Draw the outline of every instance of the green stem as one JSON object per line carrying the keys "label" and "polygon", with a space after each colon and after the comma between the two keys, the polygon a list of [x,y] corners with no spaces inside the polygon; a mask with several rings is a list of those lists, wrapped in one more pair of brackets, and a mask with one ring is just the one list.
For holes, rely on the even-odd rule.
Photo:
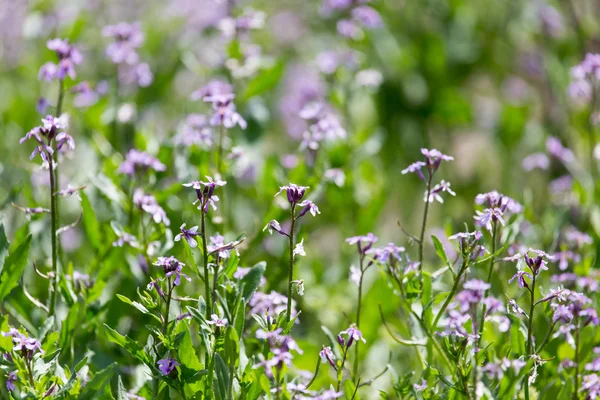
{"label": "green stem", "polygon": [[545,346],[548,342],[553,332],[556,322],[553,322],[550,327],[543,341],[538,348],[536,352],[536,354],[538,354],[539,355]]}
{"label": "green stem", "polygon": [[35,385],[32,371],[31,366],[31,360],[26,360],[26,366],[28,373],[29,382],[31,386],[32,389],[35,390]]}
{"label": "green stem", "polygon": [[213,304],[212,309],[216,311],[217,296],[217,292],[216,294],[217,289],[220,264],[220,261],[218,253],[217,254],[216,259],[214,267],[213,279],[212,298]]}
{"label": "green stem", "polygon": [[424,236],[426,228],[427,220],[429,205],[429,197],[431,189],[433,174],[432,172],[429,172],[429,175],[427,183],[426,197],[425,206],[423,215],[422,224],[418,245],[419,255],[419,272],[423,271],[422,270],[423,264],[423,258]]}
{"label": "green stem", "polygon": [[294,258],[294,246],[295,214],[295,210],[296,204],[294,203],[291,207],[291,226],[289,236],[289,266],[288,289],[287,310],[286,319],[288,325],[291,321],[292,301],[293,280]]}
{"label": "green stem", "polygon": [[208,319],[212,313],[212,303],[210,295],[210,286],[209,279],[208,260],[207,240],[206,231],[206,215],[203,203],[201,205],[202,209],[201,216],[201,231],[203,251],[203,259],[204,279],[205,283],[206,309],[206,318]]}
{"label": "green stem", "polygon": [[438,312],[432,326],[436,327],[443,314],[452,300],[456,294],[458,290],[462,276],[467,269],[469,264],[469,260],[464,258],[463,259],[463,263],[459,272],[455,280],[452,288],[450,293],[446,299],[443,305]]}
{"label": "green stem", "polygon": [[576,314],[575,319],[575,324],[576,328],[575,335],[575,383],[573,395],[573,399],[576,400],[578,399],[579,386],[580,364],[580,333],[579,318]]}
{"label": "green stem", "polygon": [[[359,280],[358,295],[356,317],[356,327],[360,330],[360,321],[362,298],[363,281],[364,271],[365,273],[364,266],[364,254],[360,254],[360,267],[361,275]],[[356,340],[355,356],[353,364],[353,376],[356,384],[358,370],[359,358],[359,344]]]}
{"label": "green stem", "polygon": [[49,170],[50,188],[51,210],[51,229],[52,263],[53,281],[50,300],[49,315],[51,316],[55,315],[56,302],[56,298],[58,290],[59,276],[59,271],[57,259],[58,258],[57,243],[57,223],[56,200],[55,191],[56,193],[54,167],[54,162],[51,156],[49,154]]}
{"label": "green stem", "polygon": [[166,301],[166,307],[165,314],[163,320],[163,324],[162,331],[163,335],[166,335],[168,327],[169,319],[170,305],[172,297],[173,288],[171,282],[171,278],[170,276],[167,280],[168,288],[169,288]]}
{"label": "green stem", "polygon": [[[530,291],[531,294],[530,299],[531,303],[529,316],[528,327],[528,338],[526,352],[526,361],[530,359],[533,340],[533,322],[535,302],[535,291],[536,275],[535,271],[532,271],[532,285]],[[529,400],[529,380],[526,375],[524,383],[524,388],[525,400]]]}
{"label": "green stem", "polygon": [[347,358],[348,348],[346,345],[343,356],[341,365],[338,371],[338,377],[337,382],[336,391],[339,392],[342,380],[343,380],[344,366]]}

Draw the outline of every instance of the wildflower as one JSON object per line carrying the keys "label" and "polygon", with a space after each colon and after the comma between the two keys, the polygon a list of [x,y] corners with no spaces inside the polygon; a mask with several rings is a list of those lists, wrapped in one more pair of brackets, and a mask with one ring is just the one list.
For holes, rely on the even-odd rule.
{"label": "wildflower", "polygon": [[424,201],[431,203],[435,200],[443,204],[443,199],[440,195],[440,193],[445,192],[449,193],[451,195],[455,197],[456,193],[450,189],[450,183],[443,180],[438,184],[436,185],[428,192],[426,191],[424,195]]}
{"label": "wildflower", "polygon": [[213,126],[223,126],[226,128],[232,128],[236,125],[239,125],[241,129],[246,129],[247,123],[236,110],[233,100],[235,96],[232,92],[228,94],[218,94],[204,97],[203,100],[212,104],[212,106],[214,113],[210,120],[210,124]]}
{"label": "wildflower", "polygon": [[503,215],[507,211],[511,213],[518,213],[522,211],[522,206],[518,202],[511,198],[495,191],[491,191],[491,192],[479,194],[475,197],[475,203],[479,205],[484,205],[488,208],[495,209],[499,209]]}
{"label": "wildflower", "polygon": [[370,248],[364,253],[368,254],[372,254],[377,261],[381,263],[389,263],[395,261],[401,261],[402,259],[400,253],[406,252],[404,247],[400,247],[391,242],[383,247],[379,248]]}
{"label": "wildflower", "polygon": [[164,210],[157,202],[155,197],[151,195],[145,194],[142,189],[135,189],[133,197],[133,201],[136,206],[152,216],[155,223],[162,223],[167,226],[170,226],[170,221],[167,216]]}
{"label": "wildflower", "polygon": [[[268,293],[257,292],[249,299],[249,306],[251,307],[250,314],[263,315],[268,312],[277,315],[286,309],[287,303],[287,297],[275,291]],[[298,314],[295,308],[295,301],[292,300],[292,317]]]}
{"label": "wildflower", "polygon": [[164,172],[167,167],[156,158],[147,153],[132,148],[127,154],[125,159],[118,168],[118,172],[128,175],[132,177],[138,172],[144,173],[151,169],[157,172]]}
{"label": "wildflower", "polygon": [[421,180],[425,181],[425,177],[422,172],[421,169],[427,165],[425,162],[421,161],[417,161],[409,165],[406,169],[402,170],[402,174],[412,173],[416,173],[419,177]]}
{"label": "wildflower", "polygon": [[472,232],[461,232],[448,237],[448,240],[459,240],[459,248],[463,257],[471,257],[471,259],[474,259],[485,253],[487,251],[479,242],[482,237],[482,233],[478,231]]}
{"label": "wildflower", "polygon": [[593,243],[591,236],[578,230],[574,227],[571,226],[565,230],[564,235],[566,241],[572,244],[575,244],[578,248],[582,248],[584,245]]}
{"label": "wildflower", "polygon": [[31,360],[35,352],[39,351],[43,353],[40,342],[34,338],[30,338],[21,333],[15,328],[11,328],[8,332],[2,332],[2,336],[11,336],[13,343],[13,352],[20,352],[25,359]]}
{"label": "wildflower", "polygon": [[273,230],[284,236],[289,236],[281,227],[278,221],[275,220],[271,220],[263,229],[263,231],[268,230],[269,234],[272,234]]}
{"label": "wildflower", "polygon": [[446,155],[435,149],[428,150],[430,149],[421,148],[421,152],[425,157],[426,167],[431,171],[435,172],[439,167],[442,161],[453,161],[454,159],[453,157]]}
{"label": "wildflower", "polygon": [[569,323],[573,319],[573,315],[568,307],[564,305],[553,305],[554,311],[552,318],[552,321],[555,323],[559,321],[566,322],[564,323]]}
{"label": "wildflower", "polygon": [[575,159],[574,153],[569,149],[563,146],[558,138],[554,137],[549,137],[546,142],[546,149],[551,156],[554,157],[564,163],[572,163]]}
{"label": "wildflower", "polygon": [[50,62],[43,65],[40,69],[38,77],[42,80],[50,81],[55,79],[64,80],[68,76],[72,79],[76,79],[75,65],[81,64],[83,60],[81,53],[74,47],[69,44],[67,40],[57,39],[47,40],[47,48],[52,51],[55,51],[59,60],[58,65]]}
{"label": "wildflower", "polygon": [[195,226],[189,229],[185,229],[186,225],[184,222],[180,227],[180,233],[175,236],[174,241],[180,241],[183,237],[192,248],[197,248],[198,244],[195,237],[199,235],[198,231],[198,226]]}
{"label": "wildflower", "polygon": [[528,317],[524,310],[518,305],[514,299],[510,299],[508,303],[508,310],[517,314],[519,314],[525,316],[527,319]]}
{"label": "wildflower", "polygon": [[176,366],[180,366],[181,364],[176,361],[175,359],[171,358],[166,358],[162,359],[157,362],[160,372],[164,375],[170,375],[173,370],[174,370]]}
{"label": "wildflower", "polygon": [[194,145],[203,146],[207,148],[211,148],[213,144],[213,134],[208,121],[207,117],[201,114],[190,114],[182,125],[175,139],[175,143],[179,145],[189,146]]}
{"label": "wildflower", "polygon": [[144,35],[141,30],[139,22],[136,22],[131,24],[122,22],[115,25],[105,26],[102,32],[103,36],[113,38],[115,41],[107,46],[106,53],[113,63],[118,64],[126,63],[124,64],[135,65],[139,60],[139,56],[136,50],[144,43]]}
{"label": "wildflower", "polygon": [[221,318],[217,315],[216,314],[212,314],[210,320],[206,321],[208,325],[213,325],[217,327],[223,327],[227,326],[228,322],[227,318]]}
{"label": "wildflower", "polygon": [[325,171],[324,176],[324,177],[326,181],[335,183],[340,188],[344,186],[346,177],[344,172],[342,169],[338,168],[333,168]]}
{"label": "wildflower", "polygon": [[547,156],[543,153],[535,153],[526,157],[522,162],[522,166],[525,171],[531,171],[535,169],[547,170],[550,165],[550,161]]}
{"label": "wildflower", "polygon": [[293,280],[292,283],[293,288],[296,293],[300,296],[303,296],[305,288],[304,287],[304,280]]}
{"label": "wildflower", "polygon": [[201,181],[193,181],[182,185],[186,187],[191,187],[195,189],[197,196],[197,200],[193,204],[199,203],[198,209],[208,212],[209,204],[216,211],[216,203],[219,199],[214,193],[216,187],[220,186],[224,186],[227,182],[219,180],[213,180],[211,177],[207,176],[207,182]]}
{"label": "wildflower", "polygon": [[330,346],[325,347],[324,345],[319,353],[322,363],[328,362],[332,367],[335,367],[335,356],[332,351]]}
{"label": "wildflower", "polygon": [[6,377],[6,385],[7,391],[12,392],[15,388],[15,383],[18,379],[17,375],[17,371],[11,371]]}
{"label": "wildflower", "polygon": [[79,192],[86,188],[86,186],[78,187],[79,188],[74,188],[67,184],[67,188],[59,191],[54,194],[56,195],[65,197],[69,197],[75,195],[78,200],[80,201],[82,200],[80,195]]}
{"label": "wildflower", "polygon": [[346,345],[349,349],[355,340],[356,341],[361,340],[364,344],[367,341],[363,338],[362,333],[355,325],[351,325],[349,328],[344,331],[340,332],[340,335],[344,334],[347,335],[348,339]]}
{"label": "wildflower", "polygon": [[511,283],[516,279],[518,280],[519,286],[521,288],[529,288],[529,287],[525,279],[526,276],[530,279],[532,278],[531,274],[527,273],[526,271],[520,270],[511,278],[510,278],[508,282]]}
{"label": "wildflower", "polygon": [[482,211],[476,210],[477,215],[473,217],[479,226],[485,226],[489,231],[493,231],[493,227],[498,221],[503,227],[505,224],[503,217],[503,211],[499,208],[487,208]]}
{"label": "wildflower", "polygon": [[359,255],[364,255],[372,246],[378,239],[373,233],[369,233],[366,235],[362,235],[351,237],[346,239],[346,242],[351,245],[357,245]]}
{"label": "wildflower", "polygon": [[176,276],[173,282],[173,286],[179,286],[181,275],[189,282],[191,282],[191,278],[186,275],[187,274],[181,272],[184,264],[178,260],[173,256],[168,257],[158,257],[157,261],[153,264],[156,266],[163,267],[166,279],[174,275]]}
{"label": "wildflower", "polygon": [[298,243],[297,243],[294,249],[293,254],[295,255],[306,256],[305,249],[304,251],[303,240],[305,239],[303,239]]}
{"label": "wildflower", "polygon": [[300,186],[290,183],[289,185],[280,187],[280,190],[276,193],[275,197],[284,191],[286,192],[287,197],[289,204],[298,204],[302,200],[304,196],[306,191],[309,187]]}
{"label": "wildflower", "polygon": [[359,286],[362,275],[362,271],[358,268],[354,266],[350,266],[350,273],[349,280],[358,286]]}
{"label": "wildflower", "polygon": [[296,218],[299,218],[303,216],[308,212],[310,212],[313,216],[314,218],[317,214],[321,214],[318,208],[313,202],[309,200],[306,200],[298,204],[298,206],[303,207],[302,211],[301,211]]}
{"label": "wildflower", "polygon": [[126,232],[121,232],[116,234],[118,234],[118,236],[117,240],[112,243],[112,246],[117,247],[122,247],[126,244],[127,244],[134,248],[139,248],[139,244],[136,237]]}
{"label": "wildflower", "polygon": [[207,98],[211,98],[217,96],[229,95],[233,93],[233,88],[230,84],[223,81],[217,80],[213,80],[200,89],[196,91],[191,94],[190,99],[194,101]]}
{"label": "wildflower", "polygon": [[234,248],[237,242],[225,243],[223,236],[218,233],[216,235],[209,238],[210,241],[207,247],[209,254],[218,253],[218,256],[223,259],[226,259],[230,257],[230,250]]}
{"label": "wildflower", "polygon": [[300,146],[301,150],[309,149],[315,151],[320,147],[320,143],[326,140],[331,141],[337,139],[342,139],[346,138],[347,134],[336,115],[322,102],[307,103],[304,108],[300,111],[299,116],[309,123],[308,129],[303,133],[303,139]]}
{"label": "wildflower", "polygon": [[52,212],[48,209],[40,207],[22,207],[12,203],[13,207],[25,213],[25,216],[27,220],[31,220],[31,216],[40,214],[44,213],[48,213]]}
{"label": "wildflower", "polygon": [[547,295],[538,302],[547,302],[553,299],[558,299],[559,302],[565,301],[567,295],[568,295],[569,291],[564,289],[556,288],[558,289],[551,289]]}
{"label": "wildflower", "polygon": [[427,381],[424,379],[423,379],[420,384],[413,384],[413,388],[417,391],[422,391],[426,389],[427,389],[428,385],[427,386]]}

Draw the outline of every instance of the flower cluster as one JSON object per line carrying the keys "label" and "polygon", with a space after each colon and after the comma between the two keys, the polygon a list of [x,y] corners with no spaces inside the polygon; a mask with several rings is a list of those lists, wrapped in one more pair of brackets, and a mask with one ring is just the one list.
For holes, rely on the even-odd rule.
{"label": "flower cluster", "polygon": [[106,54],[114,64],[119,65],[119,80],[125,84],[136,83],[142,87],[149,86],[153,80],[153,75],[147,63],[141,62],[137,49],[141,47],[144,41],[144,35],[138,22],[132,23],[121,22],[115,25],[110,25],[103,28],[103,36],[113,39],[106,49]]}
{"label": "flower cluster", "polygon": [[145,152],[134,149],[128,150],[128,152],[124,161],[120,165],[117,172],[133,177],[138,173],[145,173],[151,169],[157,172],[164,172],[167,167],[156,158]]}
{"label": "flower cluster", "polygon": [[218,196],[214,195],[215,188],[225,186],[227,182],[219,180],[214,180],[210,176],[206,176],[207,181],[194,181],[187,183],[183,184],[183,186],[188,187],[192,187],[195,191],[197,196],[197,200],[192,204],[198,203],[198,209],[201,210],[205,213],[207,213],[210,205],[215,211],[217,209],[216,204],[219,200]]}
{"label": "flower cluster", "polygon": [[56,38],[48,41],[46,45],[48,49],[55,52],[59,60],[57,64],[50,62],[46,63],[40,67],[39,74],[39,79],[47,81],[58,80],[62,81],[68,76],[72,79],[76,78],[75,64],[76,65],[82,64],[83,58],[80,52],[66,40]]}

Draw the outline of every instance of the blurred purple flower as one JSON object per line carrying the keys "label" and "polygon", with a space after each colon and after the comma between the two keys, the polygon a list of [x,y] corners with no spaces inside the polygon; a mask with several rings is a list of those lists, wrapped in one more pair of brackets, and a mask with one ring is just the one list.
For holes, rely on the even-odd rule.
{"label": "blurred purple flower", "polygon": [[162,359],[157,362],[160,372],[164,375],[169,375],[174,370],[176,366],[180,366],[181,364],[176,361],[175,359],[171,358],[164,358],[166,359]]}
{"label": "blurred purple flower", "polygon": [[118,168],[118,172],[126,174],[132,177],[138,172],[146,173],[150,169],[159,172],[164,172],[167,167],[156,158],[145,152],[134,149],[131,149],[127,154],[125,159]]}
{"label": "blurred purple flower", "polygon": [[104,37],[112,38],[114,42],[110,43],[106,50],[106,53],[113,63],[118,64],[127,63],[125,64],[134,65],[140,60],[136,50],[144,43],[144,35],[141,29],[139,22],[131,23],[122,22],[115,25],[111,25],[104,27],[102,33]]}
{"label": "blurred purple flower", "polygon": [[182,276],[189,282],[191,282],[191,278],[181,271],[185,264],[176,259],[173,255],[169,257],[158,257],[157,261],[154,264],[155,266],[162,267],[165,274],[165,278],[168,278],[174,275],[175,277],[173,284],[175,286],[179,286],[181,277]]}
{"label": "blurred purple flower", "polygon": [[138,188],[134,192],[133,197],[133,201],[136,206],[151,215],[156,224],[162,223],[167,226],[170,226],[170,221],[167,216],[163,208],[159,205],[154,196],[144,193],[143,190]]}
{"label": "blurred purple flower", "polygon": [[12,392],[15,388],[15,383],[18,379],[17,375],[17,371],[11,371],[6,377],[6,385],[7,391]]}

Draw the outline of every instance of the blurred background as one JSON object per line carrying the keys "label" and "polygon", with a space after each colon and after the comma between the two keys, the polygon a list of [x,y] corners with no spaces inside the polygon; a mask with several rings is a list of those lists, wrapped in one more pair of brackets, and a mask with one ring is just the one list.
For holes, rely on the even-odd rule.
{"label": "blurred background", "polygon": [[[167,243],[183,222],[196,226],[199,220],[191,192],[182,190],[181,184],[208,174],[206,163],[211,156],[202,145],[185,141],[189,114],[210,114],[209,106],[189,97],[215,78],[233,84],[236,107],[249,126],[228,130],[226,144],[230,172],[222,206],[209,230],[234,238],[243,233],[247,238],[241,252],[243,267],[267,260],[267,282],[263,290],[286,291],[286,241],[261,231],[270,219],[286,220],[279,199],[272,198],[279,186],[291,182],[306,186],[322,214],[304,220],[298,238],[303,239],[307,256],[298,260],[297,277],[305,282],[306,292],[297,305],[303,311],[295,335],[305,352],[294,361],[297,368],[311,370],[321,345],[326,343],[321,324],[336,332],[347,327],[356,303],[356,287],[348,281],[349,267],[358,262],[354,247],[343,242],[346,237],[374,232],[382,245],[390,241],[410,247],[398,224],[416,235],[421,225],[424,185],[415,175],[400,174],[407,165],[422,158],[420,148],[436,148],[456,159],[440,168],[440,177],[450,182],[457,196],[432,206],[426,237],[434,233],[445,242],[448,254],[456,253],[444,238],[473,224],[475,195],[496,189],[527,206],[521,226],[525,244],[542,249],[552,244],[559,229],[571,224],[597,237],[600,217],[590,185],[596,165],[594,120],[589,102],[577,94],[571,69],[598,46],[600,2],[596,0],[535,1],[531,0],[375,0],[367,4],[370,10],[353,11],[367,2],[337,1],[130,0],[44,1],[0,0],[0,217],[11,239],[32,231],[38,267],[47,267],[49,218],[35,216],[29,221],[11,203],[24,207],[48,207],[47,173],[29,159],[30,148],[18,142],[47,113],[52,113],[58,93],[57,83],[38,80],[39,67],[56,57],[45,45],[50,38],[67,38],[85,57],[74,80],[67,80],[64,105],[77,146],[73,156],[60,165],[61,185],[87,186],[85,202],[95,213],[84,215],[84,221],[61,236],[69,271],[87,273],[96,281],[79,333],[93,342],[102,321],[144,342],[146,320],[113,297],[118,292],[135,299],[135,289],[148,283],[137,257],[126,249],[105,247],[117,238],[109,222],[123,220],[129,181],[115,171],[131,147],[156,155],[168,168],[145,183],[168,213],[173,233],[164,232]],[[363,329],[369,348],[364,368],[369,376],[382,370],[393,348],[393,364],[400,373],[419,368],[407,362],[409,349],[397,347],[382,329],[377,303],[393,321],[398,302],[375,268],[367,274]],[[145,38],[137,52],[149,68],[127,76],[104,52],[112,39],[102,35],[104,26],[138,21]],[[326,101],[346,135],[321,145],[317,152],[304,149],[302,109],[312,101]],[[100,367],[120,358],[124,369],[134,361],[105,343],[96,345],[94,362]],[[24,281],[32,296],[45,299],[47,285],[30,268]],[[61,225],[77,221],[81,208],[75,197],[62,201]],[[9,306],[13,314],[37,312],[18,290]],[[556,150],[556,142],[574,151],[570,164],[564,162]],[[427,268],[434,270],[437,262],[433,249],[426,247]],[[512,269],[501,272],[501,279],[512,277]],[[384,377],[372,390],[389,384]],[[72,89],[83,81],[89,90]],[[187,295],[199,295],[190,286]]]}

